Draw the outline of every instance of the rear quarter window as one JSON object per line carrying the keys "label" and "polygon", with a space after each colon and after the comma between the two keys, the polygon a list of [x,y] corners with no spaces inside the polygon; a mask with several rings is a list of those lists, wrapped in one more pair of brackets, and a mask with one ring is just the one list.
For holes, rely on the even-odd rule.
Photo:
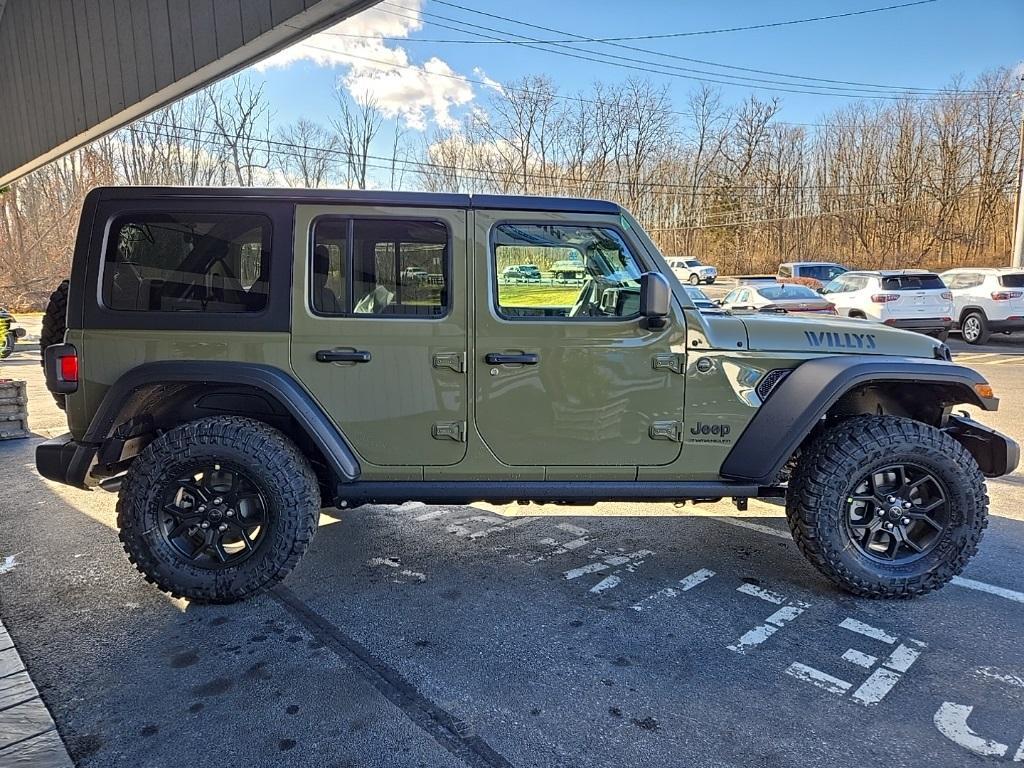
{"label": "rear quarter window", "polygon": [[269,289],[269,261],[272,227],[270,219],[260,214],[183,212],[131,214],[117,217],[111,223],[104,258],[100,288],[103,304],[110,310],[133,312],[259,313],[266,309]]}

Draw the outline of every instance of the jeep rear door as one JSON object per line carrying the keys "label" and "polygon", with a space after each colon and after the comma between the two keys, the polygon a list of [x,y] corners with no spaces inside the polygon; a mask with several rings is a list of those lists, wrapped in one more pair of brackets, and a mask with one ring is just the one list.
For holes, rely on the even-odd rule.
{"label": "jeep rear door", "polygon": [[466,453],[467,391],[465,365],[467,342],[466,213],[463,209],[334,205],[301,205],[296,208],[291,360],[294,372],[336,424],[365,464],[410,467],[401,477],[417,478],[416,466],[457,464]]}
{"label": "jeep rear door", "polygon": [[[498,460],[509,466],[546,466],[548,478],[585,475],[630,477],[636,467],[669,464],[680,455],[684,381],[685,330],[681,312],[677,311],[666,329],[650,330],[639,316],[638,276],[653,266],[644,248],[617,216],[473,210],[476,234],[474,268],[475,341],[472,363],[475,389],[475,422],[482,440]],[[571,257],[585,264],[586,278],[582,284],[563,284],[548,277],[525,285],[499,279],[507,264],[536,263],[546,276],[551,264]]]}

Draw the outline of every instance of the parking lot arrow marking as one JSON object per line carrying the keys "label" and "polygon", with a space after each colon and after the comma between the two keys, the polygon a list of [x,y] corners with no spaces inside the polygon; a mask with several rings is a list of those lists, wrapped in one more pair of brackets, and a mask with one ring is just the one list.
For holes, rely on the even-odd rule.
{"label": "parking lot arrow marking", "polygon": [[[978,755],[989,757],[1002,757],[1009,751],[1009,746],[991,739],[984,738],[971,729],[968,723],[968,718],[973,710],[972,706],[959,704],[951,702],[943,702],[934,716],[933,721],[939,732],[958,745]],[[1018,754],[1015,760],[1022,756]]]}

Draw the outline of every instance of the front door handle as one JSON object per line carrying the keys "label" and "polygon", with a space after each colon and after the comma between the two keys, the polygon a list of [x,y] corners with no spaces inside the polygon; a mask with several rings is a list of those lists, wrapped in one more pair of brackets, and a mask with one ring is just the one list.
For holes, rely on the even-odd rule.
{"label": "front door handle", "polygon": [[360,363],[366,363],[371,361],[371,354],[369,351],[349,350],[320,350],[315,353],[315,358],[318,362],[325,363],[343,362]]}
{"label": "front door handle", "polygon": [[514,364],[535,365],[539,363],[539,355],[535,353],[492,353],[485,354],[485,362],[492,365],[507,364]]}

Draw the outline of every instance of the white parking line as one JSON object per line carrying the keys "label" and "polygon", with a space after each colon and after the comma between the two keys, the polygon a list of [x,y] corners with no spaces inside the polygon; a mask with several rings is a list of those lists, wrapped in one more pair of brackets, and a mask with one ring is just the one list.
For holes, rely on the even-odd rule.
{"label": "white parking line", "polygon": [[785,671],[785,673],[833,693],[843,695],[850,689],[851,683],[832,676],[813,668],[794,661]]}
{"label": "white parking line", "polygon": [[[979,581],[958,576],[954,576],[950,583],[959,587],[982,592],[1007,599],[1024,605],[1024,592],[1017,591]],[[791,540],[791,535],[787,532],[767,526],[753,523],[743,520],[727,517],[713,517],[710,519],[723,523],[752,530],[779,538]]]}
{"label": "white parking line", "polygon": [[896,644],[896,638],[890,635],[883,630],[876,628],[854,619],[850,618],[846,618],[840,623],[840,627],[889,644]]}

